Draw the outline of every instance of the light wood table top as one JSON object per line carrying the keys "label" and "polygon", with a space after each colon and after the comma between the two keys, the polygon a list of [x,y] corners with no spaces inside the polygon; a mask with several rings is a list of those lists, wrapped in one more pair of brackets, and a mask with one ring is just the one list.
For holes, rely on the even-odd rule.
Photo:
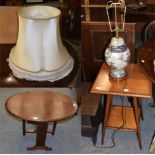
{"label": "light wood table top", "polygon": [[108,66],[104,63],[101,68],[90,91],[91,93],[108,94],[115,95],[128,96],[143,97],[150,98],[152,95],[152,84],[150,80],[144,75],[140,68],[137,64],[129,64],[126,69],[126,70],[128,74],[126,79],[122,80],[113,80],[109,78],[109,74],[108,74],[110,70]]}
{"label": "light wood table top", "polygon": [[52,150],[52,148],[45,145],[46,140],[46,136],[48,128],[48,122],[55,122],[70,118],[71,117],[76,113],[78,108],[77,104],[71,97],[64,95],[60,93],[49,91],[29,91],[31,92],[26,92],[18,93],[12,96],[7,100],[5,105],[8,112],[18,118],[28,121],[35,122],[37,125],[37,130],[36,128],[37,134],[36,139],[36,143],[33,147],[28,147],[28,150]]}
{"label": "light wood table top", "polygon": [[32,91],[28,92],[25,92],[19,93],[10,97],[7,101],[6,104],[6,109],[13,115],[21,119],[28,120],[26,121],[43,122],[49,122],[58,121],[69,118],[69,117],[73,116],[76,112],[78,107],[76,103],[71,97],[64,95],[60,93],[49,91]]}

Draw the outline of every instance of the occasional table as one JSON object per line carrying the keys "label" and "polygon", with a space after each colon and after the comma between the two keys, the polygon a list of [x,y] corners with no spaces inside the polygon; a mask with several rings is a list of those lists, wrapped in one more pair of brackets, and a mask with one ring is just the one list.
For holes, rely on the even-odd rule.
{"label": "occasional table", "polygon": [[37,130],[36,143],[33,147],[28,147],[28,150],[52,150],[52,148],[45,145],[46,139],[46,135],[48,126],[48,122],[55,122],[70,118],[70,117],[74,116],[77,111],[78,107],[76,102],[70,97],[62,94],[60,93],[49,91],[32,91],[28,92],[24,92],[16,94],[8,98],[5,105],[8,112],[16,117],[21,119],[24,120],[33,122],[37,124]]}
{"label": "occasional table", "polygon": [[152,91],[153,98],[153,102],[154,103],[150,104],[150,106],[155,107],[155,74],[154,65],[153,61],[155,60],[155,40],[151,40],[153,41],[149,41],[142,44],[142,46],[139,46],[141,47],[137,49],[137,61],[139,65],[148,78],[152,81],[153,85],[153,93]]}
{"label": "occasional table", "polygon": [[153,62],[155,59],[155,40],[151,41],[149,41],[142,44],[142,46],[139,46],[141,47],[137,49],[137,58],[138,64],[139,64],[141,68],[151,81],[155,84],[155,77],[154,66]]}
{"label": "occasional table", "polygon": [[155,19],[155,13],[154,15],[155,9],[155,4],[146,4],[146,7],[137,9],[130,9],[127,7],[128,8],[127,11],[126,16],[126,20],[132,22],[134,21],[139,22],[148,22],[154,19]]}
{"label": "occasional table", "polygon": [[127,4],[126,18],[126,22],[132,22],[136,23],[136,45],[134,46],[139,47],[143,42],[143,37],[142,39],[143,32],[146,26],[150,21],[155,20],[155,4],[146,4],[145,3],[146,7],[137,9],[128,9],[128,5]]}
{"label": "occasional table", "polygon": [[64,45],[67,49],[70,55],[73,57],[74,61],[74,65],[73,69],[70,74],[65,77],[64,78],[53,82],[47,81],[31,81],[23,79],[15,78],[17,77],[13,76],[12,72],[8,64],[7,60],[8,58],[12,47],[16,45],[12,44],[0,44],[0,87],[39,87],[68,87],[72,88],[75,87],[79,87],[81,83],[81,75],[80,60],[78,54],[78,53],[75,48],[69,41],[65,40],[63,40],[63,43]]}
{"label": "occasional table", "polygon": [[[152,81],[153,85],[153,93],[152,91],[153,99],[153,103],[149,105],[152,107],[155,107],[155,74],[154,65],[153,61],[155,60],[155,40],[151,40],[153,41],[149,41],[144,43],[143,44],[138,50],[137,48],[137,60],[139,65],[148,78]],[[153,136],[150,146],[149,151],[151,152],[155,147],[155,134],[154,132]]]}
{"label": "occasional table", "polygon": [[[119,128],[128,130],[132,131],[136,131],[136,132],[138,136],[138,140],[140,148],[142,148],[141,138],[140,123],[140,116],[143,117],[142,108],[140,103],[140,99],[143,98],[151,98],[152,94],[152,86],[151,82],[145,75],[137,64],[129,64],[126,69],[126,70],[128,74],[126,79],[118,81],[116,80],[112,80],[109,76],[109,71],[110,71],[109,67],[105,64],[103,64],[90,91],[92,93],[103,94],[107,94],[106,106],[105,110],[105,114],[102,126],[102,137],[101,141],[102,145],[104,143],[104,139],[105,133],[106,128]],[[112,97],[113,95],[124,96],[128,96],[133,98],[133,107],[129,106],[122,106],[112,105]],[[123,120],[121,113],[122,108],[126,111],[125,120],[126,123],[122,125]]]}

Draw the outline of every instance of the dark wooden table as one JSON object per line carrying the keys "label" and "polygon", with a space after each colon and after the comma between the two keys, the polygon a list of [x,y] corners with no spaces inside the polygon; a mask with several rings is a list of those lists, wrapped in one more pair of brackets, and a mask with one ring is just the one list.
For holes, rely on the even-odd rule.
{"label": "dark wooden table", "polygon": [[145,28],[149,22],[155,19],[155,4],[146,4],[146,7],[139,9],[127,9],[126,14],[126,22],[132,22],[136,23],[136,42],[135,44],[136,48],[140,46],[141,44],[142,46],[143,40],[143,32]]}
{"label": "dark wooden table", "polygon": [[137,58],[138,64],[139,64],[141,68],[151,81],[155,84],[155,77],[154,66],[153,62],[155,59],[155,40],[153,41],[149,41],[145,43],[143,43],[141,47],[138,49],[137,50]]}
{"label": "dark wooden table", "polygon": [[64,78],[54,82],[44,81],[39,81],[41,82],[35,81],[30,81],[22,79],[17,78],[14,76],[13,75],[11,70],[9,67],[7,60],[8,59],[11,48],[15,45],[11,44],[0,44],[0,87],[75,87],[80,85],[81,84],[80,77],[81,79],[80,66],[80,61],[79,56],[77,50],[69,41],[65,40],[63,40],[63,42],[69,53],[73,58],[74,60],[74,65],[73,69],[70,74],[65,77]]}
{"label": "dark wooden table", "polygon": [[153,104],[150,105],[154,107],[155,107],[155,74],[153,61],[155,60],[155,40],[151,41],[149,41],[145,43],[141,44],[143,45],[138,49],[137,50],[137,61],[139,65],[148,78],[152,81],[153,85]]}
{"label": "dark wooden table", "polygon": [[10,97],[9,98],[6,102],[6,107],[7,111],[16,117],[21,119],[24,120],[33,122],[37,124],[37,132],[36,143],[33,147],[28,147],[28,150],[37,150],[35,149],[44,150],[51,150],[52,148],[45,145],[47,129],[48,127],[48,122],[55,122],[70,118],[70,117],[74,116],[77,111],[78,107],[76,102],[70,97],[59,93],[48,91],[33,91],[31,92],[24,92],[16,94]]}
{"label": "dark wooden table", "polygon": [[[153,103],[150,104],[151,107],[155,107],[155,73],[153,61],[155,60],[155,40],[151,41],[150,41],[143,43],[143,44],[137,51],[137,60],[139,65],[148,78],[152,81],[153,85],[153,90],[152,94],[153,98]],[[150,145],[149,152],[151,152],[155,147],[154,143],[155,137],[155,135],[153,135],[151,144]]]}
{"label": "dark wooden table", "polygon": [[126,16],[126,20],[132,22],[149,22],[151,20],[155,19],[155,12],[154,14],[155,10],[155,4],[146,4],[146,7],[138,9],[127,9]]}

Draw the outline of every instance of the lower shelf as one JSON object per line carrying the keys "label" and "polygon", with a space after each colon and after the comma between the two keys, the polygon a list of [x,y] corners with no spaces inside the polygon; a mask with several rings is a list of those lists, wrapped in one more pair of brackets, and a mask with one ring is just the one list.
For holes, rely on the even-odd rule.
{"label": "lower shelf", "polygon": [[[132,130],[134,130],[134,132],[137,128],[135,118],[134,112],[132,107],[122,106],[117,106],[113,105],[110,110],[108,118],[107,126],[106,127],[114,128],[118,128],[121,127],[121,129]],[[138,110],[138,115],[140,121],[140,110]],[[123,120],[124,118],[124,122]]]}

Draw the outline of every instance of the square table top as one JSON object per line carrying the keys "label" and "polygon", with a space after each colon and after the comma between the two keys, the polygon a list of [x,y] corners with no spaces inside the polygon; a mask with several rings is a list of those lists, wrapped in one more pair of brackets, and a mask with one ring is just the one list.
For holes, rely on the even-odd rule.
{"label": "square table top", "polygon": [[95,80],[90,91],[90,93],[105,94],[118,95],[125,96],[129,96],[142,97],[151,98],[152,96],[152,84],[151,82],[142,71],[138,65],[139,64],[129,64],[125,69],[127,73],[128,73],[126,78],[122,80],[114,80],[109,77],[109,73],[110,69],[107,64],[103,63]]}

